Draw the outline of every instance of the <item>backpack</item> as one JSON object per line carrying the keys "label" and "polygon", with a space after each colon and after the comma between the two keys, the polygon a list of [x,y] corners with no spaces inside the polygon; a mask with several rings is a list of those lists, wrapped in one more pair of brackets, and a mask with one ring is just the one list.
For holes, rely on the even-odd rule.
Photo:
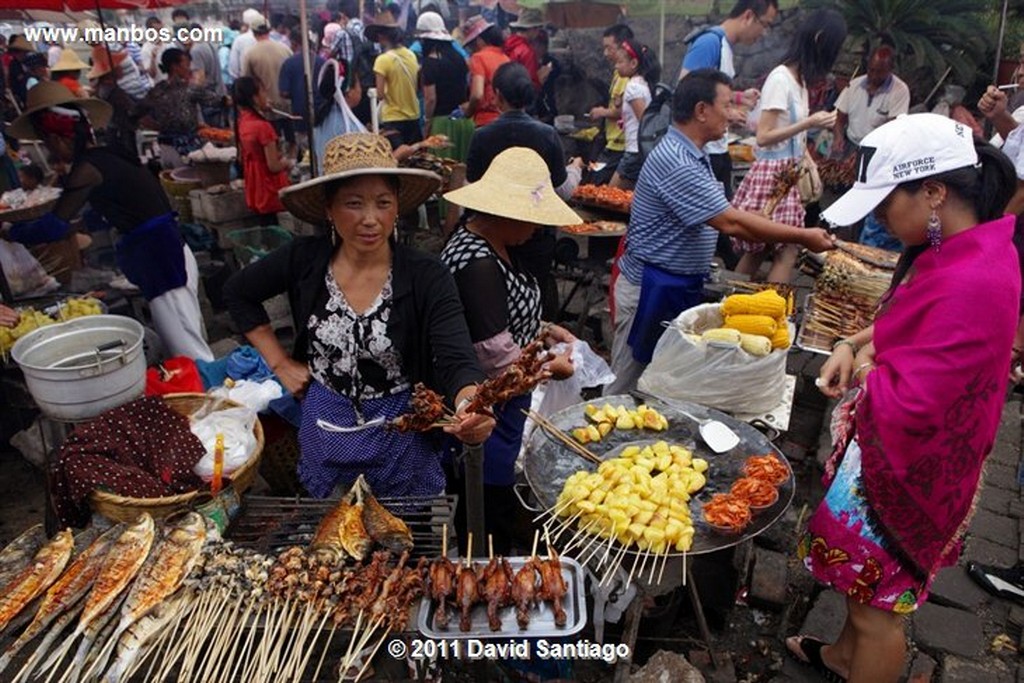
{"label": "backpack", "polygon": [[667,131],[672,122],[672,99],[674,91],[672,87],[667,84],[659,82],[655,87],[652,98],[640,120],[638,135],[639,152],[641,160],[645,160]]}
{"label": "backpack", "polygon": [[[341,30],[349,36],[352,48],[352,57],[349,63],[349,69],[357,75],[364,91],[375,86],[375,78],[373,69],[375,60],[378,55],[376,47],[371,41],[367,40],[357,31],[347,27]],[[332,55],[336,58],[340,57],[340,36],[332,49]]]}

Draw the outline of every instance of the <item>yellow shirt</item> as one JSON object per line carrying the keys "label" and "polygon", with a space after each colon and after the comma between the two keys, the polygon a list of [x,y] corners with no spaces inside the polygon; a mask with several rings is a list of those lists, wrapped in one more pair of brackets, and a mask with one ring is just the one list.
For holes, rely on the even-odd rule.
{"label": "yellow shirt", "polygon": [[419,103],[416,92],[418,80],[419,66],[415,54],[406,47],[402,46],[388,51],[376,58],[373,71],[385,78],[386,83],[381,118],[382,122],[418,120],[420,116]]}
{"label": "yellow shirt", "polygon": [[[621,152],[625,151],[625,131],[620,127],[618,119],[605,119],[606,148],[611,151]],[[612,79],[609,94],[609,107],[622,106],[622,98],[629,79],[621,76],[615,71]]]}

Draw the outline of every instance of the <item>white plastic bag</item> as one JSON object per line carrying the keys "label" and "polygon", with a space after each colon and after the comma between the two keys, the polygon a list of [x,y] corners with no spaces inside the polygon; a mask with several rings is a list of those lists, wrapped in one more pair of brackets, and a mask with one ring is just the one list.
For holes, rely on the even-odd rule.
{"label": "white plastic bag", "polygon": [[254,411],[261,412],[267,410],[269,403],[279,398],[284,394],[281,385],[275,380],[269,379],[261,382],[257,382],[249,380],[237,380],[230,389],[222,386],[208,392],[211,396],[226,398],[241,404]]}
{"label": "white plastic bag", "polygon": [[661,397],[688,401],[732,413],[759,413],[774,409],[784,397],[787,351],[777,350],[763,357],[752,356],[738,347],[706,344],[695,337],[704,331],[721,326],[723,322],[719,304],[704,304],[684,311],[668,326],[656,345],[652,360],[639,380],[638,387],[641,391]]}
{"label": "white plastic bag", "polygon": [[216,411],[200,419],[191,421],[190,429],[202,442],[206,453],[194,467],[194,472],[206,481],[211,480],[213,475],[214,451],[217,433],[224,435],[224,452],[223,475],[228,476],[244,464],[256,447],[256,440],[253,429],[257,414],[249,408],[240,407]]}
{"label": "white plastic bag", "polygon": [[59,288],[59,283],[56,279],[49,275],[39,262],[29,251],[25,246],[19,243],[0,240],[0,264],[15,297],[26,297],[39,296],[53,291]]}

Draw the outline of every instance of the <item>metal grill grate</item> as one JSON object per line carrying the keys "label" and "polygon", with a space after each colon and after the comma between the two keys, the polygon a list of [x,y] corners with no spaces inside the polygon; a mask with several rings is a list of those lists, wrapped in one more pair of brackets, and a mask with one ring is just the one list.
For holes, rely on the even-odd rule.
{"label": "metal grill grate", "polygon": [[[321,520],[337,501],[315,499],[248,496],[243,499],[242,510],[228,528],[225,537],[240,546],[266,554],[276,555],[287,547],[308,544]],[[378,498],[379,502],[392,513],[399,517],[409,526],[414,542],[413,556],[439,557],[441,553],[443,528],[447,523],[450,536],[454,534],[454,514],[458,498],[455,494],[426,497]]]}

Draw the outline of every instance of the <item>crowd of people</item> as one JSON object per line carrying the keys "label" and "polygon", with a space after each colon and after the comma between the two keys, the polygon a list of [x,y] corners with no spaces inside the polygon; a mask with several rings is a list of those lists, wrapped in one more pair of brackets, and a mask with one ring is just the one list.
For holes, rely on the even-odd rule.
{"label": "crowd of people", "polygon": [[[299,21],[247,10],[220,47],[206,43],[93,46],[89,65],[65,50],[41,52],[19,35],[7,42],[5,79],[19,115],[7,130],[10,139],[41,139],[63,170],[64,192],[52,212],[11,232],[31,240],[56,238],[87,202],[119,230],[118,265],[148,298],[154,322],[172,353],[209,360],[197,299],[195,262],[156,179],[139,162],[134,132],[139,125],[157,131],[162,165],[172,168],[198,146],[197,124],[234,128],[250,208],[266,223],[282,210],[324,228],[322,235],[298,238],[231,277],[224,294],[234,322],[291,394],[302,399],[299,476],[309,494],[326,497],[364,473],[378,495],[433,495],[459,486],[461,444],[483,444],[486,526],[501,554],[515,546],[517,503],[512,490],[529,396],[518,396],[484,414],[466,411],[484,378],[499,376],[533,339],[572,346],[575,336],[551,321],[558,302],[552,267],[556,227],[583,222],[566,202],[583,179],[634,190],[628,225],[613,272],[614,332],[609,395],[629,392],[649,364],[666,321],[700,302],[716,251],[754,277],[770,255],[769,281],[789,283],[799,247],[818,253],[834,248],[834,235],[806,222],[809,198],[797,182],[778,190],[782,171],[827,156],[853,164],[853,186],[821,213],[833,226],[863,224],[864,241],[903,252],[873,326],[837,342],[818,379],[822,392],[842,400],[836,416],[837,444],[825,472],[829,493],[811,517],[798,553],[813,576],[847,596],[848,620],[835,644],[799,635],[786,642],[793,654],[832,680],[896,681],[903,669],[903,617],[924,601],[937,571],[957,560],[984,461],[995,440],[1008,370],[1024,346],[1015,217],[1024,211],[1024,128],[1002,89],[989,88],[977,106],[1006,140],[1002,150],[975,138],[972,125],[935,113],[909,114],[909,87],[894,74],[895,51],[884,44],[865,56],[866,70],[825,104],[815,99],[844,46],[848,26],[834,9],[805,12],[779,64],[764,74],[761,88],[735,88],[734,47],[758,42],[779,18],[776,0],[738,0],[723,22],[692,34],[667,105],[670,119],[656,147],[643,149],[640,132],[663,67],[625,22],[604,30],[601,47],[611,71],[607,100],[588,113],[601,127],[601,142],[590,167],[567,155],[553,126],[558,61],[549,54],[543,16],[526,9],[505,30],[483,13],[466,18],[454,32],[441,5],[385,6],[368,18],[347,1],[315,24],[313,110],[308,109]],[[439,257],[408,247],[395,237],[399,221],[437,193],[460,211]],[[403,413],[418,382],[446,396],[450,415],[441,434],[363,428]],[[403,163],[439,138],[462,151],[467,183],[444,188],[438,174]],[[756,137],[756,158],[734,192],[727,133],[744,126]],[[290,351],[278,339],[262,303],[281,293],[289,299],[295,338]],[[294,185],[288,174],[310,147],[321,162],[319,175]],[[367,99],[373,87],[380,102],[378,136]],[[172,20],[187,26],[190,16],[179,8]],[[0,324],[12,324],[11,312],[0,307]]]}

